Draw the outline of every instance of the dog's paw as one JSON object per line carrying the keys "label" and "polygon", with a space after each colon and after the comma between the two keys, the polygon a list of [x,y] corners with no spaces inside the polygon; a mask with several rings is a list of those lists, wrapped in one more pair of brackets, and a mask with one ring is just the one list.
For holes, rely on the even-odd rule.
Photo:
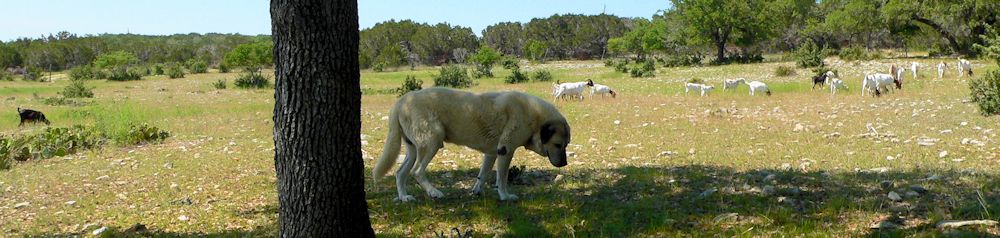
{"label": "dog's paw", "polygon": [[481,184],[477,184],[479,183],[475,184],[471,191],[472,194],[475,195],[481,195],[483,194],[483,190]]}
{"label": "dog's paw", "polygon": [[432,189],[432,190],[427,191],[428,195],[432,198],[436,199],[443,198],[444,196],[443,192],[440,191],[436,189]]}
{"label": "dog's paw", "polygon": [[410,195],[405,195],[403,196],[399,197],[395,199],[396,201],[403,202],[409,202],[417,200],[414,197]]}
{"label": "dog's paw", "polygon": [[506,201],[514,201],[519,199],[518,195],[510,194],[505,195],[501,194],[500,199]]}

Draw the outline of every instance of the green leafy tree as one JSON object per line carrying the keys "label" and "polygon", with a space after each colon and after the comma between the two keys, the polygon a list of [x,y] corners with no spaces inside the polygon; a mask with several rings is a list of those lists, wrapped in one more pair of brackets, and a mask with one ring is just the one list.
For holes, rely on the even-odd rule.
{"label": "green leafy tree", "polygon": [[0,43],[0,70],[3,70],[9,67],[16,67],[22,65],[22,59],[20,53],[13,48],[1,42]]}
{"label": "green leafy tree", "polygon": [[685,36],[690,38],[689,44],[697,45],[709,43],[716,48],[716,62],[726,62],[726,48],[728,44],[733,43],[741,47],[748,47],[771,38],[774,33],[775,21],[771,18],[778,13],[771,12],[769,1],[761,0],[671,0],[673,4],[673,9],[684,23],[682,30]]}
{"label": "green leafy tree", "polygon": [[268,85],[267,80],[261,73],[262,67],[274,64],[272,51],[273,45],[270,41],[262,41],[260,42],[252,43],[240,45],[235,48],[225,56],[225,64],[236,67],[242,67],[244,71],[244,75],[239,75],[234,84],[238,87],[249,85],[256,87],[264,87]]}
{"label": "green leafy tree", "polygon": [[469,58],[469,61],[476,65],[476,70],[479,72],[475,75],[480,75],[489,77],[493,77],[492,70],[493,66],[499,61],[500,61],[502,57],[497,51],[490,47],[484,45],[474,54]]}
{"label": "green leafy tree", "polygon": [[526,57],[533,61],[544,62],[545,56],[546,58],[546,53],[549,47],[545,42],[534,40],[529,40],[525,47]]}

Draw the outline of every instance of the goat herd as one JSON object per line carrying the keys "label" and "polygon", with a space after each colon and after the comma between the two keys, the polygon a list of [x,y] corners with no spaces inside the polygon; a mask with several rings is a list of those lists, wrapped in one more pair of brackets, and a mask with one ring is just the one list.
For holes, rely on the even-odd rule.
{"label": "goat herd", "polygon": [[[894,87],[898,90],[902,88],[904,74],[906,69],[892,64],[889,70],[890,74],[880,73],[869,73],[862,78],[861,95],[864,96],[866,92],[876,97],[888,92]],[[609,86],[594,83],[590,78],[583,82],[554,83],[552,95],[556,99],[574,99],[583,100],[585,87],[591,87],[590,97],[599,95],[603,97],[609,93],[613,98],[618,94]],[[835,94],[840,89],[847,89],[847,84],[832,71],[828,71],[812,78],[813,84],[812,88],[829,86],[830,94]],[[746,78],[724,79],[723,90],[736,90],[740,84],[746,84],[749,88],[749,95],[753,96],[760,92],[770,96],[771,92],[766,83],[758,81],[747,82]],[[707,96],[715,87],[702,83],[688,82],[685,85],[685,96],[691,91],[698,93],[702,96]],[[973,74],[971,63],[967,60],[958,58],[957,69],[959,77]],[[948,66],[942,60],[937,66],[937,75],[939,79],[943,77]],[[911,62],[910,69],[914,79],[917,78],[920,64],[916,62]]]}

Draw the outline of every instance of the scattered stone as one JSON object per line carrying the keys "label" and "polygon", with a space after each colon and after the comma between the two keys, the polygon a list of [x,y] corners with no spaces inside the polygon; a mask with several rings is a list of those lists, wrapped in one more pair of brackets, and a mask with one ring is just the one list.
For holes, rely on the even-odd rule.
{"label": "scattered stone", "polygon": [[951,220],[944,220],[937,223],[937,227],[942,229],[947,228],[956,228],[964,226],[973,225],[995,226],[999,222],[991,220],[969,220],[965,221]]}
{"label": "scattered stone", "polygon": [[711,188],[704,191],[700,194],[699,195],[700,198],[704,198],[708,197],[712,195],[719,190],[715,188]]}
{"label": "scattered stone", "polygon": [[135,225],[124,231],[124,233],[129,234],[142,233],[147,231],[148,229],[145,225],[140,223],[136,223]]}
{"label": "scattered stone", "polygon": [[92,232],[92,235],[99,235],[104,232],[107,231],[108,227],[104,226],[101,226],[103,227],[97,229]]}
{"label": "scattered stone", "polygon": [[690,148],[688,152],[688,153],[692,155],[696,153],[696,150],[694,148]]}
{"label": "scattered stone", "polygon": [[776,193],[776,191],[775,187],[770,185],[767,185],[763,187],[762,192],[765,196],[770,196]]}
{"label": "scattered stone", "polygon": [[173,168],[173,164],[168,162],[169,163],[166,163],[162,166],[167,169],[171,169]]}
{"label": "scattered stone", "polygon": [[593,144],[598,142],[599,141],[595,138],[591,138],[587,141],[591,144]]}
{"label": "scattered stone", "polygon": [[625,148],[636,148],[639,146],[636,144],[629,144],[625,145]]}
{"label": "scattered stone", "polygon": [[933,181],[938,180],[942,178],[940,175],[935,174],[923,179],[920,180],[925,181]]}
{"label": "scattered stone", "polygon": [[889,199],[893,201],[898,202],[902,201],[902,197],[897,193],[893,191],[890,191],[887,196],[888,196]]}
{"label": "scattered stone", "polygon": [[14,209],[18,209],[26,207],[30,205],[30,202],[21,202],[23,203],[18,203],[14,205]]}
{"label": "scattered stone", "polygon": [[920,194],[924,194],[928,192],[929,191],[925,188],[919,185],[911,185],[909,189]]}
{"label": "scattered stone", "polygon": [[577,153],[576,155],[576,152],[574,152],[570,151],[572,152],[567,152],[567,156],[570,157],[576,157]]}
{"label": "scattered stone", "polygon": [[885,173],[889,171],[889,168],[885,167],[876,167],[878,168],[873,168],[868,170],[869,172],[878,173]]}
{"label": "scattered stone", "polygon": [[731,220],[737,220],[739,216],[739,214],[737,213],[726,213],[717,216],[713,219],[715,223],[718,223]]}
{"label": "scattered stone", "polygon": [[675,153],[672,151],[662,151],[656,156],[659,157],[666,157],[673,156]]}
{"label": "scattered stone", "polygon": [[558,182],[562,180],[564,177],[564,176],[560,174],[561,175],[557,175],[553,180],[554,182]]}
{"label": "scattered stone", "polygon": [[169,189],[176,189],[180,186],[177,184],[172,182],[169,187],[171,188]]}
{"label": "scattered stone", "polygon": [[872,229],[878,229],[883,230],[894,229],[900,227],[900,225],[890,221],[886,220],[872,224],[870,227]]}
{"label": "scattered stone", "polygon": [[387,121],[389,118],[389,116],[384,116],[379,120],[383,121]]}
{"label": "scattered stone", "polygon": [[947,152],[949,151],[941,151],[939,154],[939,158],[943,158],[947,157],[949,153]]}
{"label": "scattered stone", "polygon": [[805,128],[802,124],[798,123],[794,125],[793,132],[800,132],[804,130]]}
{"label": "scattered stone", "polygon": [[884,190],[890,190],[894,188],[894,184],[892,181],[888,180],[884,180],[880,182],[880,187]]}
{"label": "scattered stone", "polygon": [[185,215],[182,215],[178,217],[178,220],[183,221],[188,221],[189,219],[190,218]]}
{"label": "scattered stone", "polygon": [[95,179],[97,180],[103,180],[111,178],[107,175],[102,175],[104,176],[100,176]]}
{"label": "scattered stone", "polygon": [[908,197],[915,197],[920,196],[920,194],[914,191],[908,191],[904,194]]}
{"label": "scattered stone", "polygon": [[967,126],[968,124],[968,122],[964,121],[963,121],[959,124],[962,126]]}
{"label": "scattered stone", "polygon": [[621,121],[620,120],[616,120],[612,123],[615,125],[620,125],[621,123]]}
{"label": "scattered stone", "polygon": [[77,202],[75,200],[71,200],[64,203],[67,205],[73,205]]}
{"label": "scattered stone", "polygon": [[192,200],[188,197],[185,197],[174,201],[172,203],[176,205],[189,205],[193,204]]}
{"label": "scattered stone", "polygon": [[938,133],[942,134],[949,134],[953,132],[952,130],[948,129],[947,130],[943,130]]}
{"label": "scattered stone", "polygon": [[886,160],[891,161],[897,159],[893,156],[886,156]]}
{"label": "scattered stone", "polygon": [[764,182],[768,182],[772,181],[776,179],[776,175],[770,173],[766,175],[763,180]]}

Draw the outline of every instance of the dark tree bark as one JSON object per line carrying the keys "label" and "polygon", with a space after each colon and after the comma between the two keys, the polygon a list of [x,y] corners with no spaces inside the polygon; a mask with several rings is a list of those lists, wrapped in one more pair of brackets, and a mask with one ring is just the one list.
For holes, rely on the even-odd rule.
{"label": "dark tree bark", "polygon": [[929,19],[925,18],[915,15],[910,18],[916,21],[922,23],[932,28],[941,34],[948,42],[953,51],[962,53],[967,54],[970,52],[968,47],[963,47],[956,37],[949,31],[945,30],[943,26]]}
{"label": "dark tree bark", "polygon": [[357,1],[351,0],[272,0],[270,5],[276,82],[274,116],[275,162],[279,203],[280,237],[373,237],[365,198],[363,168],[360,146],[360,110],[361,102],[358,50],[359,39]]}

